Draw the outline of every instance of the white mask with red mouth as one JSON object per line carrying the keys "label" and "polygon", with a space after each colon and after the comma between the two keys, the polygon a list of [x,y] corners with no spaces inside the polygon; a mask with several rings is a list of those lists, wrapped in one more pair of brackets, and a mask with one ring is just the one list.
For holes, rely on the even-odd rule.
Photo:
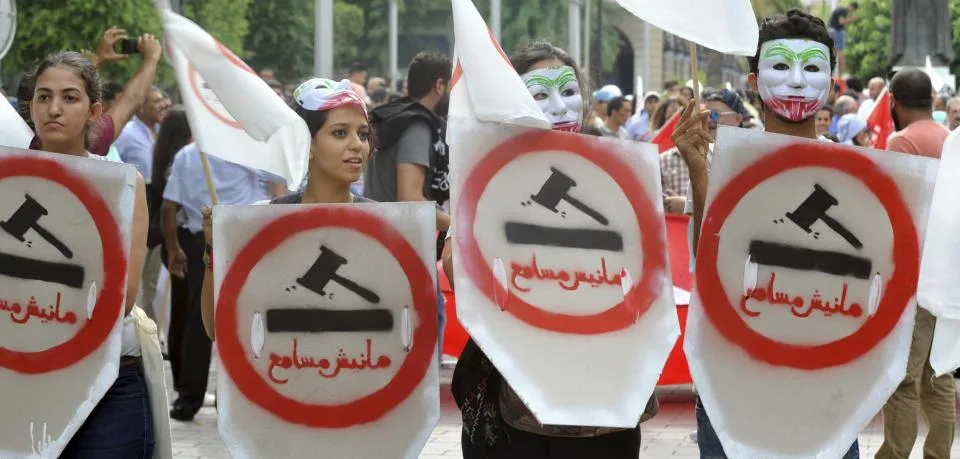
{"label": "white mask with red mouth", "polygon": [[762,43],[759,54],[757,82],[760,95],[766,107],[785,119],[795,122],[801,122],[815,115],[818,110],[826,104],[831,86],[830,49],[820,42],[804,39],[777,39]]}
{"label": "white mask with red mouth", "polygon": [[583,112],[583,100],[575,71],[570,65],[537,69],[520,75],[531,94],[537,102],[547,119],[551,123],[553,130],[572,132],[579,132],[581,127]]}

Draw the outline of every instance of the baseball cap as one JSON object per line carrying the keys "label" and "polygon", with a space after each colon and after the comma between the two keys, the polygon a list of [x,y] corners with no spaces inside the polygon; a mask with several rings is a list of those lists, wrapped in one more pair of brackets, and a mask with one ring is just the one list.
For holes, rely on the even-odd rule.
{"label": "baseball cap", "polygon": [[618,86],[614,85],[606,85],[593,93],[592,97],[595,102],[600,102],[604,103],[608,102],[612,99],[618,97],[622,97],[622,92]]}
{"label": "baseball cap", "polygon": [[724,88],[719,90],[713,89],[709,90],[705,90],[702,97],[704,102],[709,101],[717,101],[722,102],[730,107],[734,111],[741,115],[745,119],[750,117],[739,95],[732,91]]}

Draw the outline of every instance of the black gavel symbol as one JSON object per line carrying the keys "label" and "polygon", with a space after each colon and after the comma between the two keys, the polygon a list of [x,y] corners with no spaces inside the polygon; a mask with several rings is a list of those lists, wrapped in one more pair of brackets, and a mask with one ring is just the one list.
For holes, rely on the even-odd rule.
{"label": "black gavel symbol", "polygon": [[380,299],[378,295],[350,280],[336,274],[337,270],[343,265],[347,263],[347,259],[325,246],[321,246],[321,254],[312,266],[303,276],[297,279],[298,284],[322,296],[326,295],[324,290],[328,283],[333,281],[372,303],[379,303]]}
{"label": "black gavel symbol", "polygon": [[838,200],[818,184],[814,184],[814,190],[811,194],[795,211],[786,213],[786,216],[797,225],[808,233],[812,232],[811,226],[818,220],[822,221],[854,247],[858,249],[862,248],[862,244],[852,233],[836,220],[826,214],[831,207],[838,204]]}
{"label": "black gavel symbol", "polygon": [[573,179],[554,167],[551,167],[551,176],[546,180],[537,195],[531,195],[531,199],[542,206],[556,213],[559,211],[556,208],[560,201],[565,201],[603,225],[608,225],[610,221],[601,214],[580,201],[570,196],[569,191],[577,184]]}
{"label": "black gavel symbol", "polygon": [[49,232],[37,223],[42,216],[48,215],[48,211],[37,201],[28,194],[25,194],[25,201],[14,213],[7,221],[0,222],[0,227],[9,234],[21,242],[25,241],[25,237],[26,232],[32,229],[44,239],[60,251],[66,258],[70,259],[74,256],[72,252],[68,247]]}

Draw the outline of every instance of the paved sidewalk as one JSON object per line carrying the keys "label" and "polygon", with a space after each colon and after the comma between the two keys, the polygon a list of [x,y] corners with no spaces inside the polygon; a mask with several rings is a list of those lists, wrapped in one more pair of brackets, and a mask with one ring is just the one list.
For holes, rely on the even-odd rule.
{"label": "paved sidewalk", "polygon": [[[657,392],[662,401],[659,415],[642,425],[642,451],[639,459],[657,459],[661,458],[698,459],[697,445],[689,438],[696,428],[692,391],[688,388],[676,388]],[[175,458],[218,459],[230,458],[217,434],[216,413],[212,405],[203,408],[193,422],[185,423],[171,420]],[[461,459],[460,442],[460,415],[449,392],[449,380],[452,370],[446,367],[441,374],[441,419],[421,455],[420,459]],[[873,458],[883,439],[882,423],[878,415],[860,436],[861,458]],[[926,431],[921,422],[921,433],[910,459],[922,459],[922,438]],[[955,440],[951,457],[960,457],[960,442]],[[215,369],[212,369],[210,391],[215,387]],[[172,386],[168,367],[168,387]]]}

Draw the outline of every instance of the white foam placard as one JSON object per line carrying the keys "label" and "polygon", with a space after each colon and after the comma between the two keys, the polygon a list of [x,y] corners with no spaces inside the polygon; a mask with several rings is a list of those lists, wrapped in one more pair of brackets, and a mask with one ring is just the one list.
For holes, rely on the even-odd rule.
{"label": "white foam placard", "polygon": [[685,348],[695,385],[728,457],[840,458],[892,394],[904,376],[916,308],[915,297],[922,243],[936,171],[936,160],[903,154],[835,145],[831,143],[740,129],[720,128],[697,255],[696,282],[687,324]]}
{"label": "white foam placard", "polygon": [[0,389],[0,407],[5,415],[0,416],[0,456],[56,458],[117,378],[121,344],[120,325],[124,309],[130,236],[137,176],[132,166],[98,160],[0,147],[0,243]]}
{"label": "white foam placard", "polygon": [[219,431],[234,458],[286,457],[417,458],[439,418],[439,372],[437,350],[437,310],[435,260],[435,207],[429,203],[244,206],[217,206],[213,216],[217,338]]}
{"label": "white foam placard", "polygon": [[450,120],[447,130],[451,153],[453,219],[456,227],[454,266],[459,320],[542,424],[618,427],[636,426],[679,333],[668,260],[657,156],[653,145],[454,118]]}

